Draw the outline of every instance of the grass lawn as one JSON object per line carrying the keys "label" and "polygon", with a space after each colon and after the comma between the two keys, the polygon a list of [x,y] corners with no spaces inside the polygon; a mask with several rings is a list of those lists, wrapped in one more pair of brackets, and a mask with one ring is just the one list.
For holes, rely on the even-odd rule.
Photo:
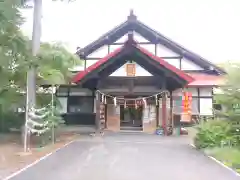
{"label": "grass lawn", "polygon": [[205,152],[209,155],[210,155],[224,163],[226,165],[234,169],[238,172],[240,172],[240,149],[228,147],[223,147],[225,148],[220,148],[206,149]]}

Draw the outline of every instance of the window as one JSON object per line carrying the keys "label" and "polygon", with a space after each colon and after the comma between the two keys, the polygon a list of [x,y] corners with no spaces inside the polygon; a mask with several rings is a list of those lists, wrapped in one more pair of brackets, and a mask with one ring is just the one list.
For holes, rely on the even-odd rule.
{"label": "window", "polygon": [[93,108],[94,104],[93,97],[70,96],[68,100],[68,112],[72,113],[76,112],[87,113],[93,113]]}
{"label": "window", "polygon": [[213,104],[213,108],[220,111],[222,110],[222,105],[220,104]]}
{"label": "window", "polygon": [[200,98],[200,115],[212,115],[213,111],[212,110],[212,98]]}
{"label": "window", "polygon": [[198,98],[192,98],[192,114],[194,115],[198,115],[199,114],[198,103]]}
{"label": "window", "polygon": [[[182,105],[182,101],[180,97],[181,96],[177,96],[173,97],[173,113],[176,114],[181,114],[183,111]],[[194,115],[199,114],[198,107],[198,98],[192,98],[192,106],[191,111],[193,112],[190,112]]]}
{"label": "window", "polygon": [[59,97],[57,98],[60,104],[60,113],[67,113],[67,97]]}
{"label": "window", "polygon": [[198,96],[198,93],[197,88],[189,88],[186,90],[192,94],[192,96]]}

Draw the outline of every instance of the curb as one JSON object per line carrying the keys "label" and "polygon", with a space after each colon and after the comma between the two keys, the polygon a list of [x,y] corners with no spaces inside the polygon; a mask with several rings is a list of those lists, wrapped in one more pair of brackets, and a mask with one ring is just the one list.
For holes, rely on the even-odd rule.
{"label": "curb", "polygon": [[4,180],[9,180],[14,177],[25,171],[29,168],[37,164],[43,160],[47,158],[60,150],[68,146],[77,140],[73,140],[69,142],[64,145],[65,146],[60,147],[53,151],[40,158],[36,160],[32,163],[17,171],[3,179]]}
{"label": "curb", "polygon": [[[218,164],[227,169],[237,176],[240,177],[240,174],[233,169],[227,166],[220,161],[215,158],[212,156],[210,156],[203,152],[207,157],[214,161]],[[195,150],[196,148],[196,146],[194,144],[190,144],[190,146],[194,148]]]}

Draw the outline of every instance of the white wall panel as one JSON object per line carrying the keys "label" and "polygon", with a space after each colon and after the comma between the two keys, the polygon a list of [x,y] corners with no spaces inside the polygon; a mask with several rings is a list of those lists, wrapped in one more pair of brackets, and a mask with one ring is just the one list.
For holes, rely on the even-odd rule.
{"label": "white wall panel", "polygon": [[67,97],[57,97],[57,98],[59,102],[61,107],[60,108],[60,113],[67,113]]}
{"label": "white wall panel", "polygon": [[138,33],[134,31],[133,34],[134,41],[135,40],[138,42],[149,42],[149,41]]}
{"label": "white wall panel", "polygon": [[212,88],[200,88],[200,96],[212,96]]}
{"label": "white wall panel", "polygon": [[180,60],[178,59],[164,59],[163,57],[163,60],[167,62],[177,68],[180,69]]}
{"label": "white wall panel", "polygon": [[181,69],[184,70],[203,70],[203,68],[191,61],[185,58],[184,57],[181,61]]}
{"label": "white wall panel", "polygon": [[105,57],[108,53],[108,46],[106,45],[98,49],[92,53],[87,56],[89,57],[96,58],[100,58]]}
{"label": "white wall panel", "polygon": [[211,115],[213,114],[212,107],[213,109],[212,104],[212,98],[200,98],[200,115]]}
{"label": "white wall panel", "polygon": [[189,88],[186,90],[192,94],[192,96],[198,96],[198,93],[197,88]]}

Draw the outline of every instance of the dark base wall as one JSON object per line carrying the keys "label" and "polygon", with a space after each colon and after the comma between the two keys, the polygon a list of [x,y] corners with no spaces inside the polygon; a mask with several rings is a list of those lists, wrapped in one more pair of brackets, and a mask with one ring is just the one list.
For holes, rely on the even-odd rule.
{"label": "dark base wall", "polygon": [[67,114],[62,115],[65,121],[65,124],[68,125],[95,125],[95,113],[65,113]]}

